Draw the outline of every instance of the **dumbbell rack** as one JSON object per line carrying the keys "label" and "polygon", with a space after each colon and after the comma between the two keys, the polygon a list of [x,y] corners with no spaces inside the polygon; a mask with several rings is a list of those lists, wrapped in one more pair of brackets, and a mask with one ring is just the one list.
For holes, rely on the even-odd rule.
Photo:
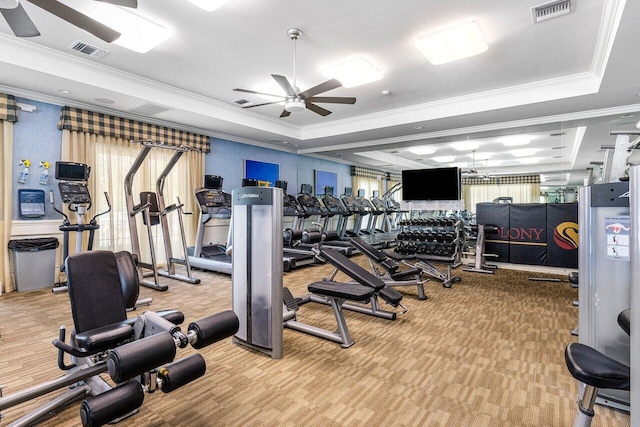
{"label": "dumbbell rack", "polygon": [[397,237],[398,244],[395,250],[398,254],[409,255],[415,255],[423,260],[437,262],[448,262],[454,269],[462,264],[461,255],[461,247],[463,230],[461,221],[448,218],[417,218],[400,221],[401,230]]}

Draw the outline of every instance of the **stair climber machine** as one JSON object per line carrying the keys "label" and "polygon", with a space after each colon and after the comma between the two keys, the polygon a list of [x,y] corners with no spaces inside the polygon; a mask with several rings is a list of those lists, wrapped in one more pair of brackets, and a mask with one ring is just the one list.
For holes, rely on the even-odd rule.
{"label": "stair climber machine", "polygon": [[[160,142],[148,141],[140,141],[142,148],[126,176],[124,186],[131,241],[132,253],[138,257],[138,271],[141,285],[160,291],[166,291],[168,286],[159,282],[159,275],[192,284],[200,284],[200,279],[192,278],[184,230],[183,215],[190,214],[183,211],[183,205],[178,198],[177,203],[166,207],[163,191],[166,178],[183,154],[191,149],[186,146],[170,146]],[[151,151],[156,149],[171,150],[173,154],[165,167],[156,180],[156,192],[140,192],[140,203],[135,205],[133,195],[133,184],[135,175]],[[177,212],[179,231],[184,258],[177,258],[173,256],[168,217],[173,212]],[[152,226],[161,224],[166,261],[166,269],[161,270],[157,267]],[[136,218],[138,214],[142,215],[143,221],[146,228],[150,254],[150,262],[142,262],[140,243]],[[186,272],[186,276],[177,274],[175,269],[176,265],[184,265]],[[153,277],[153,281],[145,279],[145,277]]]}
{"label": "stair climber machine", "polygon": [[[212,175],[205,175],[205,187],[198,189],[194,193],[200,208],[200,213],[196,237],[195,246],[187,248],[188,256],[191,267],[230,275],[232,271],[231,256],[226,253],[227,246],[219,244],[204,244],[205,234],[207,223],[214,219],[227,219],[231,218],[231,195],[222,191],[222,187],[223,177]],[[229,242],[231,227],[229,227],[227,238],[227,245]]]}
{"label": "stair climber machine", "polygon": [[[307,218],[312,218],[313,224],[320,224],[322,219],[326,221],[332,214],[316,197],[312,195],[312,187],[306,184],[302,184],[301,193],[297,199]],[[304,224],[301,224],[302,234],[301,243],[307,246],[307,250],[312,251],[314,246],[322,240],[328,236],[317,227],[308,228],[304,228]],[[338,241],[334,246],[333,242],[327,242],[326,247],[337,251],[347,256],[351,256],[354,250],[353,246]]]}
{"label": "stair climber machine", "polygon": [[308,216],[298,202],[295,196],[286,193],[287,185],[287,181],[276,181],[276,187],[283,189],[283,221],[287,218],[293,218],[290,228],[286,228],[283,234],[284,243],[283,244],[283,255],[285,259],[289,259],[290,270],[308,265],[319,263],[314,254],[306,245],[301,242],[303,235],[301,228],[304,221]]}
{"label": "stair climber machine", "polygon": [[[60,181],[58,187],[62,201],[70,211],[75,213],[76,223],[72,224],[69,218],[63,211],[56,208],[54,198],[53,190],[50,191],[50,202],[53,209],[64,217],[63,223],[59,226],[59,230],[63,232],[63,257],[60,271],[64,272],[64,262],[69,254],[69,248],[70,232],[76,232],[75,253],[92,250],[96,230],[100,228],[96,218],[111,211],[110,199],[107,192],[104,193],[108,209],[97,214],[86,224],[85,217],[92,204],[91,196],[87,186],[90,173],[90,167],[83,163],[65,162],[60,161],[55,163],[55,178]],[[51,290],[55,293],[68,291],[65,281]],[[88,240],[86,249],[83,249],[84,232],[88,232]]]}

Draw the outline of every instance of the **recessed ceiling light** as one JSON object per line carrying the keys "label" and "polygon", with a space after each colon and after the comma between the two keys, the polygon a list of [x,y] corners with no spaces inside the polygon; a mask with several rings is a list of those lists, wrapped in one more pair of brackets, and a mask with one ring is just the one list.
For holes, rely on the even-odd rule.
{"label": "recessed ceiling light", "polygon": [[414,129],[419,130],[423,129],[423,126],[415,126]]}
{"label": "recessed ceiling light", "polygon": [[391,91],[389,90],[382,90],[381,93],[384,96],[390,95],[391,93]]}
{"label": "recessed ceiling light", "polygon": [[440,163],[450,163],[455,161],[455,157],[453,156],[437,156],[432,158],[435,162]]}
{"label": "recessed ceiling light", "polygon": [[413,153],[419,155],[432,154],[436,152],[437,151],[433,148],[429,146],[418,146],[414,147],[411,147],[407,150]]}
{"label": "recessed ceiling light", "polygon": [[522,164],[532,164],[539,163],[541,159],[537,157],[525,157],[527,158],[522,158],[518,159],[518,162]]}
{"label": "recessed ceiling light", "polygon": [[487,50],[488,46],[478,26],[475,22],[471,21],[464,24],[444,29],[421,38],[415,42],[415,46],[423,53],[432,64],[437,65],[450,62],[479,54]]}
{"label": "recessed ceiling light", "polygon": [[510,152],[513,156],[518,157],[524,157],[531,156],[535,154],[536,150],[529,148],[527,149],[523,149],[511,150]]}
{"label": "recessed ceiling light", "polygon": [[464,141],[460,141],[451,143],[451,147],[458,151],[470,151],[478,149],[480,145],[476,142],[471,140],[468,140]]}
{"label": "recessed ceiling light", "polygon": [[69,94],[72,93],[70,90],[62,89],[58,89],[58,91],[65,94]]}
{"label": "recessed ceiling light", "polygon": [[167,29],[157,24],[119,7],[104,3],[99,3],[88,16],[108,26],[121,33],[121,36],[112,43],[140,53],[145,53],[167,40],[171,34]]}
{"label": "recessed ceiling light", "polygon": [[349,88],[354,87],[379,80],[383,78],[383,74],[360,56],[342,63],[330,66],[322,70],[323,75],[329,78],[334,78],[340,81],[344,87]]}
{"label": "recessed ceiling light", "polygon": [[231,0],[187,0],[195,5],[206,11],[211,12],[221,7]]}
{"label": "recessed ceiling light", "polygon": [[532,139],[529,135],[512,135],[508,136],[498,139],[504,146],[519,146],[526,145],[530,143]]}
{"label": "recessed ceiling light", "polygon": [[114,102],[113,100],[106,98],[94,98],[95,101],[98,102],[106,104],[113,104]]}

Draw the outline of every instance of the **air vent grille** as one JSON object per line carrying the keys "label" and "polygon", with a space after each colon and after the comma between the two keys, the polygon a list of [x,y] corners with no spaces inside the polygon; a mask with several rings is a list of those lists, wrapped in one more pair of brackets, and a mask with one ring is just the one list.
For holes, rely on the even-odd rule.
{"label": "air vent grille", "polygon": [[145,104],[129,110],[129,112],[149,116],[158,114],[162,112],[168,111],[169,109],[161,106],[150,104]]}
{"label": "air vent grille", "polygon": [[533,7],[532,8],[532,18],[534,24],[571,13],[573,9],[573,0],[555,0]]}
{"label": "air vent grille", "polygon": [[102,58],[110,53],[109,51],[88,44],[80,41],[75,42],[69,46],[70,49],[92,57],[98,59]]}
{"label": "air vent grille", "polygon": [[243,106],[241,105],[250,104],[251,102],[251,101],[247,99],[243,98],[239,98],[232,101],[233,102],[237,104]]}

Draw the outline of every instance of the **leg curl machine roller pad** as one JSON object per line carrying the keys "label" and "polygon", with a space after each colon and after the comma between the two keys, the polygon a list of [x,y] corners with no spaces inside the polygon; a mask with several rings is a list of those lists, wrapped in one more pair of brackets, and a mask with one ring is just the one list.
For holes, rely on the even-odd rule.
{"label": "leg curl machine roller pad", "polygon": [[130,381],[125,384],[101,394],[87,399],[83,402],[80,411],[82,425],[86,427],[93,427],[103,425],[115,419],[128,414],[138,409],[142,405],[144,398],[144,391],[142,385],[136,381]]}
{"label": "leg curl machine roller pad", "polygon": [[195,334],[197,340],[191,344],[194,349],[200,349],[235,334],[239,328],[239,321],[237,316],[232,310],[228,310],[193,322],[188,327],[189,332]]}
{"label": "leg curl machine roller pad", "polygon": [[176,344],[172,335],[167,332],[153,335],[113,349],[109,353],[107,364],[109,374],[114,382],[119,383],[126,381],[164,364],[173,361],[176,354]]}
{"label": "leg curl machine roller pad", "polygon": [[165,394],[173,391],[204,375],[206,371],[206,365],[203,357],[199,354],[194,354],[159,369],[158,373],[158,377],[161,381],[161,389]]}

